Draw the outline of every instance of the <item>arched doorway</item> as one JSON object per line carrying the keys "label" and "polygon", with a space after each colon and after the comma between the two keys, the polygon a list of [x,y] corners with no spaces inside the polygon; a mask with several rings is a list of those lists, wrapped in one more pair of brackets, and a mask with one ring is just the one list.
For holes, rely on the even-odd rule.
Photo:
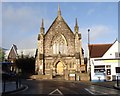
{"label": "arched doorway", "polygon": [[61,80],[64,79],[64,74],[65,76],[64,72],[64,69],[65,67],[63,62],[62,61],[58,61],[55,65],[55,76],[53,78],[57,80]]}
{"label": "arched doorway", "polygon": [[64,66],[62,62],[58,62],[56,65],[56,71],[57,75],[61,75],[60,76],[64,75]]}

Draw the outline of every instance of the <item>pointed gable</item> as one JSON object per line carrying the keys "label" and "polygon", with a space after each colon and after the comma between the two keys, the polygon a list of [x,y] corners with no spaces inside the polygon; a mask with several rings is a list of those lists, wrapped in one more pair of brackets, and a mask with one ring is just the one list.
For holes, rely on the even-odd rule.
{"label": "pointed gable", "polygon": [[[73,33],[67,24],[64,20],[61,14],[60,6],[58,4],[58,12],[57,17],[54,21],[46,33],[47,36],[47,34],[49,31],[49,30],[56,29],[56,31],[60,30],[60,29],[64,27],[65,28],[67,28],[73,35]],[[58,29],[58,30],[57,30],[57,29]]]}
{"label": "pointed gable", "polygon": [[54,35],[59,34],[61,34],[65,36],[65,32],[66,34],[65,30],[66,31],[72,35],[74,36],[73,32],[72,31],[63,18],[61,14],[60,6],[58,4],[58,14],[56,18],[51,25],[45,35],[45,38],[49,33]]}
{"label": "pointed gable", "polygon": [[69,30],[69,33],[70,31],[73,36],[74,34],[70,28],[65,21],[62,16],[57,16],[57,17],[53,22],[47,31],[45,35],[47,35],[49,31],[55,31],[56,34],[61,31],[62,28],[64,28],[68,30]]}
{"label": "pointed gable", "polygon": [[102,56],[105,58],[119,58],[120,57],[119,53],[120,55],[120,49],[119,51],[120,46],[120,42],[116,39],[112,45],[109,49],[110,50],[106,50],[108,51]]}
{"label": "pointed gable", "polygon": [[89,44],[90,57],[91,58],[95,58],[102,57],[113,44],[91,44],[90,46]]}
{"label": "pointed gable", "polygon": [[[54,38],[56,38],[60,36],[64,37],[65,40],[68,46],[70,45],[71,47],[72,45],[71,49],[74,49],[75,36],[71,29],[70,28],[65,21],[61,15],[61,13],[60,8],[58,14],[58,15],[49,28],[44,36],[45,44],[44,42],[45,48],[45,54],[49,54],[50,56],[50,49],[51,51],[50,47],[52,46],[52,41],[53,43]],[[73,54],[72,52],[71,54]]]}
{"label": "pointed gable", "polygon": [[18,56],[17,51],[17,46],[13,44],[10,50],[8,55],[8,59],[14,59]]}

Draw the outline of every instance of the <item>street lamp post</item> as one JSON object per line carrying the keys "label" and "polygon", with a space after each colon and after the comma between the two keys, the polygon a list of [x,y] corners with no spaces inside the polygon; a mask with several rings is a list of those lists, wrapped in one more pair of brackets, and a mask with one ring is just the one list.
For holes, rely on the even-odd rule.
{"label": "street lamp post", "polygon": [[89,35],[90,29],[88,29],[88,48],[89,54],[88,52],[89,56],[88,54],[89,58],[88,56],[89,66],[89,71],[90,73],[89,72],[90,78],[90,82],[91,80],[91,71],[90,58],[90,48],[89,47],[90,43],[90,39]]}

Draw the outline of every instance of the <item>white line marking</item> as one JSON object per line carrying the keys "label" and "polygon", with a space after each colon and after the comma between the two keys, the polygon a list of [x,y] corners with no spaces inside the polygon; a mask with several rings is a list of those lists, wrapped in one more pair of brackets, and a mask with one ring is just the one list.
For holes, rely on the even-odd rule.
{"label": "white line marking", "polygon": [[86,88],[85,89],[85,90],[92,94],[96,94],[92,92],[96,92],[102,94],[108,94],[108,93],[95,90],[94,89],[90,90]]}
{"label": "white line marking", "polygon": [[[59,89],[55,89],[55,90],[49,93],[49,95],[64,95],[62,93]],[[57,91],[59,94],[53,94]]]}
{"label": "white line marking", "polygon": [[90,89],[85,88],[85,90],[89,92],[91,94],[95,94],[89,90]]}
{"label": "white line marking", "polygon": [[107,94],[109,93],[98,91],[94,91],[101,94]]}
{"label": "white line marking", "polygon": [[27,87],[29,86],[25,85],[24,84],[25,88],[26,89],[18,91],[11,93],[9,94],[14,94],[18,93],[23,92],[29,88]]}

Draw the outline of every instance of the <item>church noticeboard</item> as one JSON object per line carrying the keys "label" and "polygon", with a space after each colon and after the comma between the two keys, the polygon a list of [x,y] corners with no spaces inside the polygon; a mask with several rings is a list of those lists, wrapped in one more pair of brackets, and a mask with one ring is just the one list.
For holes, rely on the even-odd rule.
{"label": "church noticeboard", "polygon": [[116,67],[116,73],[120,73],[120,67]]}

